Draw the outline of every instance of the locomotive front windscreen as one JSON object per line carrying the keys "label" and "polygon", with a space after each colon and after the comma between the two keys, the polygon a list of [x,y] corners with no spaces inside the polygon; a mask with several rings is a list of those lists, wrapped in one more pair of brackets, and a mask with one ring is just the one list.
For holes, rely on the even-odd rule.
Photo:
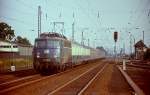
{"label": "locomotive front windscreen", "polygon": [[56,57],[54,58],[59,57],[60,57],[60,45],[61,41],[60,40],[46,39],[38,39],[36,40],[35,41],[35,46],[37,54],[36,52],[37,55],[38,53],[39,58],[49,58],[49,57],[53,58]]}
{"label": "locomotive front windscreen", "polygon": [[60,42],[56,40],[48,40],[47,43],[47,47],[52,48],[60,48]]}
{"label": "locomotive front windscreen", "polygon": [[35,45],[37,48],[41,48],[46,47],[46,41],[44,40],[36,40],[35,43]]}
{"label": "locomotive front windscreen", "polygon": [[56,40],[38,40],[35,42],[35,46],[38,48],[46,48],[44,47],[53,48],[60,48],[60,42]]}

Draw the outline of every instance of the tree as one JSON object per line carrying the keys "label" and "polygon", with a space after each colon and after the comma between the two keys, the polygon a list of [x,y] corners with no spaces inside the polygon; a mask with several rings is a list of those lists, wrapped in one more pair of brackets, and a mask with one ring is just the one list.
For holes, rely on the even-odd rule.
{"label": "tree", "polygon": [[13,30],[10,28],[12,27],[7,24],[3,22],[0,22],[0,39],[5,40],[11,40],[15,37],[14,30]]}
{"label": "tree", "polygon": [[16,41],[18,44],[28,45],[32,45],[31,44],[27,38],[22,38],[21,36],[17,36]]}

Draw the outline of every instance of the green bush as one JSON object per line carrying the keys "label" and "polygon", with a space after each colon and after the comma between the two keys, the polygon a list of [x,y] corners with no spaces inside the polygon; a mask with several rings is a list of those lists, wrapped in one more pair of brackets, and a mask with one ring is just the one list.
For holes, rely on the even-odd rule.
{"label": "green bush", "polygon": [[33,64],[32,59],[33,58],[16,58],[12,59],[6,58],[4,59],[0,59],[0,71],[9,71],[11,66],[13,65],[17,68],[15,69],[25,68],[32,67],[32,62]]}

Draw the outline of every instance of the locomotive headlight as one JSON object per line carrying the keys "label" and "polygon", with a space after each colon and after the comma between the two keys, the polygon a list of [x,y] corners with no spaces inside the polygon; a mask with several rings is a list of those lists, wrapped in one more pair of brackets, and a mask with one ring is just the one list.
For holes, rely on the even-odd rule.
{"label": "locomotive headlight", "polygon": [[56,49],[55,52],[54,57],[59,57],[60,55],[60,49]]}
{"label": "locomotive headlight", "polygon": [[49,49],[45,49],[44,52],[44,54],[48,54],[50,52]]}
{"label": "locomotive headlight", "polygon": [[41,56],[37,55],[37,59],[38,58]]}
{"label": "locomotive headlight", "polygon": [[37,56],[38,59],[40,57],[40,53],[38,51]]}

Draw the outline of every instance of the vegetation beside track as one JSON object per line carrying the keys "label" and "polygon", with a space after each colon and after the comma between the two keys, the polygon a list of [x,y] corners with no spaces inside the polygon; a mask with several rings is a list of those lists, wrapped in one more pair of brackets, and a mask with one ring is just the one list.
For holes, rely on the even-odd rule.
{"label": "vegetation beside track", "polygon": [[0,59],[0,72],[7,72],[11,71],[11,66],[15,66],[16,70],[27,69],[32,68],[32,58],[30,57],[31,58],[27,57],[29,58],[25,57],[27,58],[6,58]]}

